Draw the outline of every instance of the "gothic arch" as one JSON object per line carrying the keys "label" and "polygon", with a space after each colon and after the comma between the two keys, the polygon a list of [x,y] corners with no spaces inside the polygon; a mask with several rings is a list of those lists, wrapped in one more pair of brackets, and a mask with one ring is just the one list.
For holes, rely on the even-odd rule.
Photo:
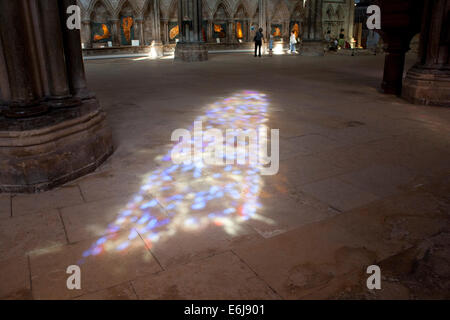
{"label": "gothic arch", "polygon": [[246,0],[238,0],[236,4],[233,11],[233,15],[235,18],[237,14],[242,10],[247,18],[251,16],[250,13],[250,9],[248,4]]}
{"label": "gothic arch", "polygon": [[291,15],[289,11],[288,7],[284,0],[279,0],[277,4],[274,7],[274,9],[271,17],[271,21],[278,21],[283,22],[287,21],[290,17]]}
{"label": "gothic arch", "polygon": [[139,16],[139,10],[135,8],[135,3],[129,0],[120,0],[114,13],[115,17],[119,17],[120,14],[127,5],[131,8],[133,12],[133,16]]}
{"label": "gothic arch", "polygon": [[94,13],[94,10],[96,10],[98,6],[102,6],[105,7],[105,8],[108,13],[109,17],[112,17],[113,15],[114,10],[111,5],[109,1],[103,0],[92,0],[87,10],[87,18],[88,16],[91,21]]}
{"label": "gothic arch", "polygon": [[335,12],[333,7],[332,4],[328,4],[326,11],[326,15],[328,19],[329,20],[333,20],[334,16],[335,16]]}
{"label": "gothic arch", "polygon": [[233,17],[236,18],[248,18],[250,17],[249,13],[248,8],[246,5],[246,3],[244,0],[240,0],[237,4],[234,11]]}
{"label": "gothic arch", "polygon": [[299,0],[292,11],[291,16],[291,20],[295,20],[304,19],[305,15],[305,11],[304,2],[303,0]]}
{"label": "gothic arch", "polygon": [[172,0],[171,4],[167,13],[167,18],[170,20],[177,20],[178,16],[178,0]]}
{"label": "gothic arch", "polygon": [[343,9],[342,5],[339,4],[337,8],[335,13],[337,20],[343,20],[345,17],[344,9]]}
{"label": "gothic arch", "polygon": [[231,7],[230,6],[226,0],[220,0],[216,5],[213,16],[214,19],[216,19],[216,17],[217,13],[221,10],[223,10],[227,19],[229,19],[232,15]]}

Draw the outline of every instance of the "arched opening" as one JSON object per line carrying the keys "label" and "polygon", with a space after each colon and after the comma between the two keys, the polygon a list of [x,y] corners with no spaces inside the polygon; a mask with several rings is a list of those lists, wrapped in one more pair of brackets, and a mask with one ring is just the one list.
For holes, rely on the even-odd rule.
{"label": "arched opening", "polygon": [[138,40],[135,38],[135,34],[136,24],[134,14],[134,10],[129,1],[126,1],[123,6],[119,14],[120,20],[120,45],[125,46],[132,45],[133,40]]}
{"label": "arched opening", "polygon": [[248,41],[249,39],[249,17],[247,13],[247,11],[242,3],[238,6],[238,7],[234,16],[235,30],[235,34],[236,38],[239,42]]}
{"label": "arched opening", "polygon": [[178,24],[178,1],[175,0],[172,6],[169,14],[168,31],[168,37],[169,43],[175,43],[179,40],[180,36],[180,30]]}
{"label": "arched opening", "polygon": [[90,20],[91,18],[91,40],[94,48],[97,47],[101,47],[112,46],[112,25],[110,19],[110,14],[108,10],[102,1],[98,1],[95,5],[91,13]]}
{"label": "arched opening", "polygon": [[294,34],[295,32],[297,38],[303,38],[304,32],[304,21],[305,11],[303,5],[303,1],[300,1],[295,8],[291,16],[289,30],[290,32],[294,31]]}
{"label": "arched opening", "polygon": [[287,21],[289,20],[289,14],[284,2],[280,1],[276,7],[271,18],[270,25],[270,31],[273,36],[275,40],[281,40],[284,38],[288,37],[288,25]]}
{"label": "arched opening", "polygon": [[227,35],[228,21],[229,17],[226,10],[222,2],[217,8],[213,18],[213,38],[217,41],[219,42],[224,41],[227,39],[228,33]]}

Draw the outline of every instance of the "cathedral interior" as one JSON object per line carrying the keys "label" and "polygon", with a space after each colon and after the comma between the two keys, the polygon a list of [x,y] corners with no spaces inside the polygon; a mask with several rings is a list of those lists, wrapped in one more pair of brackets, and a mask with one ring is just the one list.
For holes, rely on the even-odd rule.
{"label": "cathedral interior", "polygon": [[[0,0],[0,300],[301,300],[306,299],[359,300],[450,299],[450,0]],[[225,163],[211,163],[204,160],[212,155],[213,140],[205,140],[205,132],[218,132],[232,152],[216,156]],[[369,268],[375,266],[381,274],[380,285],[369,286]],[[248,140],[228,137],[229,129],[249,133]],[[68,279],[73,266],[81,275],[71,288]],[[236,161],[243,152],[243,162]]]}

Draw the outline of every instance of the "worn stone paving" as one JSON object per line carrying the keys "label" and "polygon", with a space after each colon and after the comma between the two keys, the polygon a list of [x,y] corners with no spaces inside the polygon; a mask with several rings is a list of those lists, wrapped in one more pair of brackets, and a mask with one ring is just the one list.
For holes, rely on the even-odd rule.
{"label": "worn stone paving", "polygon": [[[318,57],[278,56],[256,59],[246,54],[214,54],[208,62],[187,64],[164,60],[157,61],[137,59],[87,61],[86,68],[90,87],[97,95],[108,115],[108,121],[113,131],[116,149],[112,157],[94,173],[50,192],[32,195],[0,195],[0,299],[379,299],[450,298],[450,109],[410,105],[398,97],[383,95],[378,91],[383,69],[383,56],[332,56]],[[250,90],[266,94],[268,101],[268,127],[280,130],[280,167],[278,175],[262,177],[257,215],[245,221],[232,220],[186,227],[175,223],[159,226],[160,236],[149,239],[133,224],[110,228],[144,184],[145,177],[159,168],[161,159],[170,146],[171,133],[177,128],[188,128],[197,117],[205,112],[207,106],[244,90]],[[373,264],[380,265],[382,274],[382,290],[371,291],[366,288],[366,267]],[[79,264],[82,272],[82,290],[67,290],[67,266]],[[207,209],[183,212],[183,216],[207,220]],[[165,218],[169,205],[154,195],[159,205],[155,214]],[[193,185],[199,181],[175,179],[172,183]],[[102,252],[89,251],[96,242],[102,245]],[[408,56],[407,69],[414,61],[414,57]],[[203,183],[213,174],[208,172]]]}

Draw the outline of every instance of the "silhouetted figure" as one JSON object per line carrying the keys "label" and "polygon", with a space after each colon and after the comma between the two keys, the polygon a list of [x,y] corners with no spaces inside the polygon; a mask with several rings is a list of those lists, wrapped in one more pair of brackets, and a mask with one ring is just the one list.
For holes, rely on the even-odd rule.
{"label": "silhouetted figure", "polygon": [[256,33],[255,38],[254,36],[255,48],[255,57],[257,57],[258,53],[258,47],[259,49],[259,57],[261,57],[262,42],[264,38],[263,33],[262,34],[263,30],[264,29],[260,28],[259,29]]}

